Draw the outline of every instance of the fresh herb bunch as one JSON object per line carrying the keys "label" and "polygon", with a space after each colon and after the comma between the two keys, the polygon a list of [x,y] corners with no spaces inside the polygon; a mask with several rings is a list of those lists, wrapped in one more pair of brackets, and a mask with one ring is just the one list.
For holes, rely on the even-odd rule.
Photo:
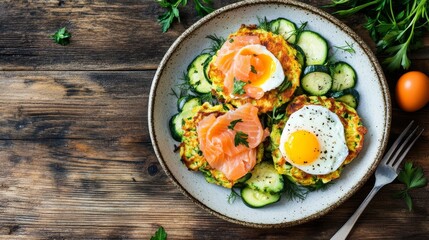
{"label": "fresh herb bunch", "polygon": [[400,172],[397,178],[399,181],[405,184],[405,189],[401,191],[396,194],[396,197],[401,198],[405,200],[408,208],[411,212],[413,205],[411,197],[409,193],[410,190],[412,189],[425,187],[429,181],[425,178],[423,170],[421,167],[414,167],[412,163],[410,162],[406,162],[408,163],[405,163],[404,167]]}
{"label": "fresh herb bunch", "polygon": [[[158,17],[158,21],[162,27],[162,32],[167,32],[175,18],[180,23],[180,13],[179,8],[187,5],[188,0],[156,0],[160,6],[166,9],[164,13]],[[199,16],[204,16],[209,13],[213,11],[213,0],[193,0],[195,7],[195,9]]]}
{"label": "fresh herb bunch", "polygon": [[55,43],[57,43],[61,45],[67,45],[70,43],[71,33],[67,31],[66,27],[62,27],[64,28],[61,28],[52,35],[51,34],[51,39],[53,39]]}
{"label": "fresh herb bunch", "polygon": [[364,10],[367,20],[364,26],[369,32],[377,47],[378,52],[386,55],[384,62],[389,70],[396,70],[402,68],[407,70],[410,66],[411,62],[407,54],[412,50],[422,47],[422,37],[425,31],[429,31],[429,0],[406,0],[402,1],[386,0],[332,0],[332,4],[327,7],[343,7],[345,8],[334,13],[343,16],[348,16]]}

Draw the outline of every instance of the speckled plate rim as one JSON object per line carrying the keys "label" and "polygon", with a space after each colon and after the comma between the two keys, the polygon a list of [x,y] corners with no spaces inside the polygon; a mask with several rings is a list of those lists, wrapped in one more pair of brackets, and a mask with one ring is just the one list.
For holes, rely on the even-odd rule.
{"label": "speckled plate rim", "polygon": [[[218,9],[201,19],[190,27],[178,37],[165,54],[154,76],[150,91],[148,110],[148,120],[150,136],[155,153],[162,167],[168,176],[183,194],[189,198],[197,205],[215,216],[233,223],[256,228],[276,228],[293,226],[307,222],[319,218],[341,205],[361,188],[373,173],[381,159],[386,148],[390,131],[391,123],[391,100],[389,91],[385,77],[381,67],[376,57],[367,45],[355,32],[342,22],[326,12],[310,5],[304,3],[291,0],[248,0],[232,4]],[[219,15],[233,10],[252,5],[260,5],[262,4],[278,4],[301,8],[311,12],[324,18],[340,28],[356,41],[363,50],[370,60],[375,70],[382,91],[386,115],[384,121],[386,124],[384,133],[381,140],[381,145],[375,156],[376,159],[369,168],[369,170],[356,187],[350,191],[336,203],[325,209],[307,217],[302,219],[289,222],[284,222],[276,224],[264,224],[248,222],[234,219],[212,209],[208,207],[190,194],[178,181],[167,166],[159,148],[154,125],[153,113],[158,83],[163,70],[169,60],[180,44],[184,39],[189,38],[194,31],[204,26],[204,24]]]}

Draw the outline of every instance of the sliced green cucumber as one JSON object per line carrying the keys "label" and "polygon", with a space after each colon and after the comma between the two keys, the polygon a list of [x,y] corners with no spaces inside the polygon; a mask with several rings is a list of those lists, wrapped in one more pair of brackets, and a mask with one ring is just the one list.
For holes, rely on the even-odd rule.
{"label": "sliced green cucumber", "polygon": [[204,63],[204,74],[206,79],[209,83],[213,83],[212,82],[209,76],[210,63],[212,59],[212,58],[211,54],[206,60]]}
{"label": "sliced green cucumber", "polygon": [[278,193],[282,191],[284,187],[283,176],[277,172],[272,163],[266,162],[262,162],[257,164],[251,172],[251,176],[245,183],[249,188],[263,192]]}
{"label": "sliced green cucumber", "polygon": [[211,90],[211,82],[206,78],[205,67],[207,59],[211,57],[211,55],[207,53],[203,53],[195,58],[188,67],[187,74],[187,76],[189,83],[192,87],[195,92],[204,94],[205,93],[209,93]]}
{"label": "sliced green cucumber", "polygon": [[248,173],[239,179],[238,179],[234,185],[234,187],[241,188],[245,186],[245,182],[253,175],[250,172]]}
{"label": "sliced green cucumber", "polygon": [[184,96],[179,98],[178,97],[177,104],[177,109],[179,112],[182,111],[184,104],[192,98],[192,96]]}
{"label": "sliced green cucumber", "polygon": [[188,97],[186,101],[181,108],[181,111],[171,117],[169,123],[170,131],[172,136],[175,140],[180,142],[182,140],[183,132],[182,126],[183,124],[183,120],[189,118],[193,116],[193,111],[192,111],[196,106],[200,106],[201,105],[201,101],[199,98],[195,97]]}
{"label": "sliced green cucumber", "polygon": [[331,93],[330,96],[331,97],[335,98],[336,100],[344,103],[351,107],[356,109],[358,106],[360,97],[358,91],[353,88],[349,88],[343,90]]}
{"label": "sliced green cucumber", "polygon": [[348,63],[344,62],[338,62],[334,64],[333,68],[333,72],[332,76],[333,80],[332,91],[338,91],[354,87],[356,83],[356,79],[357,79],[355,70]]}
{"label": "sliced green cucumber", "polygon": [[170,118],[169,125],[171,134],[174,140],[181,142],[183,134],[182,123],[183,118],[182,117],[180,113],[177,113]]}
{"label": "sliced green cucumber", "polygon": [[188,98],[186,102],[184,103],[182,108],[181,110],[182,112],[191,111],[194,107],[202,105],[201,104],[201,100],[197,97],[190,97],[192,98]]}
{"label": "sliced green cucumber", "polygon": [[305,92],[306,92],[311,95],[316,96],[320,96],[324,95],[329,92],[330,88],[331,90],[333,80],[330,74],[320,69],[321,70],[315,71],[311,71],[307,70],[307,72],[301,80],[301,86]]}
{"label": "sliced green cucumber", "polygon": [[281,197],[281,193],[273,193],[273,194],[252,189],[252,188],[248,187],[244,187],[241,191],[241,196],[243,200],[244,203],[248,206],[254,208],[259,208],[279,201]]}
{"label": "sliced green cucumber", "polygon": [[308,65],[304,70],[303,74],[306,75],[312,72],[323,72],[329,74],[330,74],[330,68],[325,65]]}
{"label": "sliced green cucumber", "polygon": [[306,65],[321,65],[325,63],[327,59],[329,50],[327,41],[321,36],[317,33],[309,30],[304,30],[300,35],[296,44],[301,47],[305,54],[306,58]]}
{"label": "sliced green cucumber", "polygon": [[270,22],[270,27],[271,31],[280,35],[283,36],[284,39],[290,43],[295,43],[296,41],[296,30],[297,28],[295,24],[291,21],[287,19],[283,18],[278,18]]}

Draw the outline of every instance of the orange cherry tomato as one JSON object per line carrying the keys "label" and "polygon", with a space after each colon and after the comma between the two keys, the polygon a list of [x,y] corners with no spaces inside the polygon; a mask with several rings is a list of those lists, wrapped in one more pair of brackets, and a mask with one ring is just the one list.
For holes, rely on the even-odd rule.
{"label": "orange cherry tomato", "polygon": [[421,72],[417,71],[411,71],[402,75],[399,79],[396,86],[396,99],[399,105],[399,107],[405,111],[410,112],[416,111],[424,107],[429,101],[429,77],[425,74]]}

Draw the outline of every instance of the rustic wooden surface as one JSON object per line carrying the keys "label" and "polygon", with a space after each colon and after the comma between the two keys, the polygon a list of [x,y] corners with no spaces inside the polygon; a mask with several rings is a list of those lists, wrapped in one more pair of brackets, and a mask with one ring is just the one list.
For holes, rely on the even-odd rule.
{"label": "rustic wooden surface", "polygon": [[[159,226],[163,226],[171,239],[329,239],[354,211],[368,193],[374,181],[373,177],[349,200],[332,212],[317,220],[294,227],[279,229],[253,229],[230,223],[213,216],[198,207],[179,192],[161,168],[153,152],[147,127],[147,112],[149,89],[158,64],[170,45],[185,29],[198,20],[191,5],[183,10],[182,24],[175,24],[169,32],[162,34],[155,18],[163,11],[154,0],[103,1],[81,0],[46,1],[2,0],[0,4],[0,239],[97,239],[149,239]],[[397,181],[381,190],[362,215],[349,239],[426,239],[429,234],[429,187],[412,192],[415,208],[412,212],[407,211],[404,201],[392,198],[392,194],[403,187]],[[429,172],[429,106],[415,113],[403,113],[393,101],[391,141],[410,120],[414,119],[427,129],[407,158],[424,168],[427,177]],[[424,49],[413,55],[413,69],[429,73],[429,44],[426,37]],[[48,36],[63,26],[67,26],[73,36],[70,46],[62,46],[52,43]],[[359,15],[342,20],[356,31],[374,50],[374,44],[362,26],[363,18]],[[393,87],[399,73],[386,73],[389,85]],[[303,1],[319,7],[331,1]],[[214,1],[217,8],[237,0]]]}

